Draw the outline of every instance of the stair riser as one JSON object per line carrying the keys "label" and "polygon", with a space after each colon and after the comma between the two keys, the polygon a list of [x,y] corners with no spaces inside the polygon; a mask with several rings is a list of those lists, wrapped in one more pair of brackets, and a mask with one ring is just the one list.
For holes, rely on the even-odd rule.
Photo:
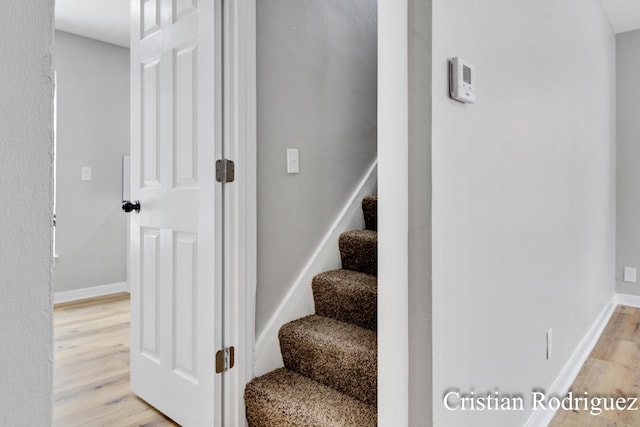
{"label": "stair riser", "polygon": [[356,325],[367,329],[376,330],[377,314],[377,293],[364,290],[360,290],[348,292],[338,286],[318,280],[314,279],[312,286],[316,314]]}
{"label": "stair riser", "polygon": [[342,268],[350,270],[357,271],[368,274],[377,275],[377,240],[360,240],[341,236],[339,243],[342,264]]}
{"label": "stair riser", "polygon": [[[301,416],[298,412],[288,413],[266,404],[255,403],[251,402],[247,407],[246,414],[249,427],[283,427],[287,426],[294,427],[300,426],[309,427],[329,427],[328,423],[324,421],[305,420],[301,421]],[[332,425],[343,427],[377,427],[377,418],[375,415],[375,409],[371,409],[370,411],[366,412],[364,417],[353,420],[350,424],[341,420]]]}
{"label": "stair riser", "polygon": [[362,208],[364,216],[365,226],[366,230],[372,230],[377,231],[377,196],[372,197],[365,197],[362,202]]}
{"label": "stair riser", "polygon": [[308,427],[375,427],[377,423],[376,407],[365,404],[344,394],[282,368],[256,379],[252,380],[246,387],[244,396],[247,410],[246,414],[249,427],[299,427],[303,426]]}
{"label": "stair riser", "polygon": [[356,352],[340,351],[341,349],[328,349],[324,346],[319,346],[311,342],[304,342],[298,337],[281,333],[280,340],[281,351],[285,367],[291,370],[335,389],[370,405],[376,405],[377,401],[376,395],[377,389],[377,352]]}
{"label": "stair riser", "polygon": [[251,427],[271,427],[278,424],[274,424],[276,419],[279,425],[282,425],[286,422],[291,422],[291,420],[283,420],[283,416],[277,417],[269,410],[270,408],[265,405],[259,405],[254,403],[254,404],[247,405],[246,415],[248,424]]}

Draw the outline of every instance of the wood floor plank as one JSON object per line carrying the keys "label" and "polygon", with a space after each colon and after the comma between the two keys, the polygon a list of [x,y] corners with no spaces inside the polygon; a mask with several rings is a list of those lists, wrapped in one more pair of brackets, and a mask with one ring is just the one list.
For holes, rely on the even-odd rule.
{"label": "wood floor plank", "polygon": [[[611,318],[596,345],[580,371],[570,390],[576,395],[581,396],[588,392],[589,397],[640,397],[640,309],[626,306],[617,306]],[[633,411],[625,410],[608,410],[600,412],[581,409],[574,410],[558,410],[549,427],[629,427],[640,426],[640,410]]]}
{"label": "wood floor plank", "polygon": [[54,427],[133,426],[178,426],[173,422],[131,392],[129,382],[129,294],[117,294],[110,296],[56,305],[54,311],[54,416],[53,423]]}

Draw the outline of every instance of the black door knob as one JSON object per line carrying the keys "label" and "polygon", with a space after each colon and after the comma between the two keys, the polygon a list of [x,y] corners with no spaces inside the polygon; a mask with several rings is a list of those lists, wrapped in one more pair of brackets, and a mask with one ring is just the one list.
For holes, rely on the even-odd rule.
{"label": "black door knob", "polygon": [[140,212],[140,202],[136,200],[136,201],[132,202],[125,199],[122,203],[122,210],[127,213],[129,213],[135,210],[137,214],[138,213]]}

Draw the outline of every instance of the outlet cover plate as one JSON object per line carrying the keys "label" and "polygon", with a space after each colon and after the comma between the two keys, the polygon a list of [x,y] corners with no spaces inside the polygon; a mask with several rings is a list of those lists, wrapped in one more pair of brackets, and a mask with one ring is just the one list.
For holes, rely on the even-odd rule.
{"label": "outlet cover plate", "polygon": [[637,270],[636,268],[628,267],[624,267],[624,274],[623,281],[626,282],[633,283],[637,283]]}
{"label": "outlet cover plate", "polygon": [[286,149],[287,157],[287,174],[298,174],[300,170],[299,167],[299,153],[298,149]]}
{"label": "outlet cover plate", "polygon": [[82,166],[84,167],[81,167],[81,180],[84,181],[91,181],[92,179],[92,171],[91,167],[86,166]]}

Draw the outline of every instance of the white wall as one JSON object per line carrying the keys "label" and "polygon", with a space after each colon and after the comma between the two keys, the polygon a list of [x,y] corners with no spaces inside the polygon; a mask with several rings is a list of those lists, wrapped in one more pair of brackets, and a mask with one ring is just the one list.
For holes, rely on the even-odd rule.
{"label": "white wall", "polygon": [[53,82],[52,56],[53,20],[53,2],[38,0],[4,0],[0,17],[0,77],[0,190],[0,337],[0,412],[3,426],[50,426],[52,410],[52,331],[51,266],[51,226],[52,205],[51,170]]}
{"label": "white wall", "polygon": [[[528,411],[447,412],[441,401],[445,390],[452,388],[479,393],[496,390],[505,393],[530,393],[533,387],[548,389],[601,310],[613,296],[615,196],[614,101],[614,36],[598,0],[584,0],[515,2],[504,0],[433,0],[433,320],[434,426],[521,426],[529,416]],[[477,68],[477,104],[467,106],[448,98],[447,58],[459,55]],[[554,355],[546,361],[545,332],[553,327]]]}
{"label": "white wall", "polygon": [[616,35],[616,57],[617,91],[616,103],[617,137],[616,147],[617,151],[617,194],[616,201],[617,205],[616,242],[616,291],[622,293],[640,295],[640,282],[634,284],[622,282],[624,266],[640,269],[640,169],[638,165],[640,158],[640,121],[638,117],[640,94],[640,29]]}
{"label": "white wall", "polygon": [[[55,67],[57,74],[57,197],[56,265],[54,271],[54,291],[59,292],[122,282],[126,282],[126,216],[120,208],[122,197],[122,156],[129,153],[129,49],[59,31],[55,32]],[[81,181],[81,166],[92,167],[92,181]]]}
{"label": "white wall", "polygon": [[[377,14],[377,0],[329,1],[299,0],[267,0],[257,2],[257,69],[258,219],[258,253],[256,331],[259,336],[266,324],[376,156]],[[299,148],[300,174],[286,175],[285,148]]]}

